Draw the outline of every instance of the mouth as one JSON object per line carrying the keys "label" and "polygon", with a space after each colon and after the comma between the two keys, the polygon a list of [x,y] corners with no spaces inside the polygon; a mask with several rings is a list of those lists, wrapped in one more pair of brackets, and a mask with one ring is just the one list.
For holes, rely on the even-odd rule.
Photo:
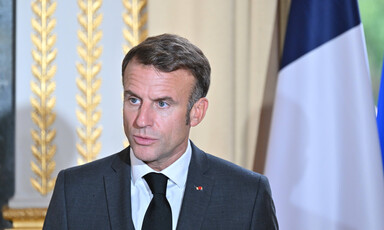
{"label": "mouth", "polygon": [[134,142],[139,145],[148,146],[153,144],[156,140],[155,138],[147,137],[145,136],[133,135]]}

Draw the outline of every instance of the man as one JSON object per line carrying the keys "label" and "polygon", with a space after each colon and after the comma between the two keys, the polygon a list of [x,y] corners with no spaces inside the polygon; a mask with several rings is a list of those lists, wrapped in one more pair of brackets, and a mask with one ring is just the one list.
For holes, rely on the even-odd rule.
{"label": "man", "polygon": [[[118,153],[85,165],[64,170],[59,173],[54,191],[47,213],[44,229],[174,229],[182,230],[211,229],[278,229],[274,206],[268,181],[265,177],[208,154],[196,147],[189,139],[190,128],[199,124],[204,118],[208,105],[206,97],[210,82],[210,65],[201,50],[185,39],[175,35],[166,34],[149,38],[129,51],[123,60],[122,69],[124,93],[124,129],[131,146]],[[156,190],[160,185],[162,192]]]}

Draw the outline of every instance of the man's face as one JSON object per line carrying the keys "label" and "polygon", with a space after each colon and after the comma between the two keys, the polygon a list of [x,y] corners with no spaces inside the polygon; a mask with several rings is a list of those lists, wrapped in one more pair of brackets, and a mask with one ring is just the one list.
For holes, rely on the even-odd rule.
{"label": "man's face", "polygon": [[141,64],[134,60],[130,61],[125,70],[123,83],[124,87],[124,125],[125,133],[137,158],[145,162],[152,168],[158,171],[162,170],[167,167],[179,158],[185,151],[187,147],[190,128],[192,126],[186,124],[186,117],[188,100],[192,90],[195,80],[193,76],[187,71],[182,69],[167,73],[157,71],[153,66]]}

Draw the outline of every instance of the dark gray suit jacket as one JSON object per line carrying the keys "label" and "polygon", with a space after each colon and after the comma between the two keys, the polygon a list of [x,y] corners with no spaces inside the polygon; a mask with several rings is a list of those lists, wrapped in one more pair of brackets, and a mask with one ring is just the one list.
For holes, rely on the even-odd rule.
{"label": "dark gray suit jacket", "polygon": [[[268,181],[266,177],[205,153],[192,144],[192,156],[188,174],[184,196],[177,226],[177,230],[227,230],[244,230],[248,229],[267,230],[278,229],[274,206]],[[118,153],[91,163],[61,171],[58,176],[53,194],[47,213],[43,229],[134,229],[131,217],[131,207],[130,188],[131,172],[129,152],[129,147]],[[199,185],[203,189],[196,189]]]}

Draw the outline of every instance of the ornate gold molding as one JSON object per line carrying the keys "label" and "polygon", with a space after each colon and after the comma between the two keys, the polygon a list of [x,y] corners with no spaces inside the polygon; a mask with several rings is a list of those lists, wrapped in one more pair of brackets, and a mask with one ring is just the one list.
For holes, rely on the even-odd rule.
{"label": "ornate gold molding", "polygon": [[52,95],[55,89],[56,85],[53,79],[56,72],[56,66],[53,62],[57,54],[57,49],[52,48],[56,41],[56,35],[52,33],[56,23],[56,19],[52,17],[56,9],[56,3],[49,0],[36,0],[31,4],[34,17],[30,20],[34,31],[31,35],[32,42],[35,48],[31,50],[34,63],[32,66],[32,73],[36,80],[31,81],[30,86],[33,93],[30,100],[33,110],[31,113],[31,117],[37,129],[31,129],[31,135],[34,143],[31,147],[32,153],[36,161],[31,161],[31,168],[36,177],[30,179],[32,185],[40,194],[45,195],[53,189],[55,182],[55,178],[51,178],[51,174],[55,168],[56,163],[52,159],[56,152],[56,146],[53,142],[57,131],[50,126],[55,122],[56,115],[53,110],[56,100]]}
{"label": "ornate gold molding", "polygon": [[76,100],[80,108],[76,111],[76,115],[82,126],[77,128],[77,134],[80,139],[80,143],[75,144],[77,149],[81,157],[78,160],[78,164],[81,164],[92,161],[97,157],[101,149],[101,144],[98,140],[102,131],[102,127],[97,125],[101,117],[101,111],[97,109],[101,101],[101,96],[98,92],[101,85],[101,78],[96,77],[101,69],[101,62],[96,61],[101,56],[102,48],[98,44],[102,37],[102,31],[98,29],[102,21],[102,14],[98,12],[103,0],[78,0],[78,4],[81,12],[78,16],[78,21],[81,27],[78,31],[78,37],[81,44],[77,48],[78,53],[82,60],[81,62],[76,63],[77,70],[81,76],[76,79],[76,83],[80,93],[76,95]]}
{"label": "ornate gold molding", "polygon": [[123,33],[124,37],[127,42],[123,47],[124,53],[127,53],[129,49],[143,41],[147,37],[148,33],[146,26],[148,18],[148,15],[146,11],[147,0],[122,0],[124,6],[126,10],[123,14],[123,20],[127,27],[123,29]]}
{"label": "ornate gold molding", "polygon": [[31,208],[15,209],[11,209],[8,207],[3,207],[3,211],[2,209],[4,219],[11,221],[12,221],[13,225],[13,229],[19,229],[17,230],[25,229],[32,230],[37,229],[41,230],[43,226],[44,221],[47,209],[45,208]]}

